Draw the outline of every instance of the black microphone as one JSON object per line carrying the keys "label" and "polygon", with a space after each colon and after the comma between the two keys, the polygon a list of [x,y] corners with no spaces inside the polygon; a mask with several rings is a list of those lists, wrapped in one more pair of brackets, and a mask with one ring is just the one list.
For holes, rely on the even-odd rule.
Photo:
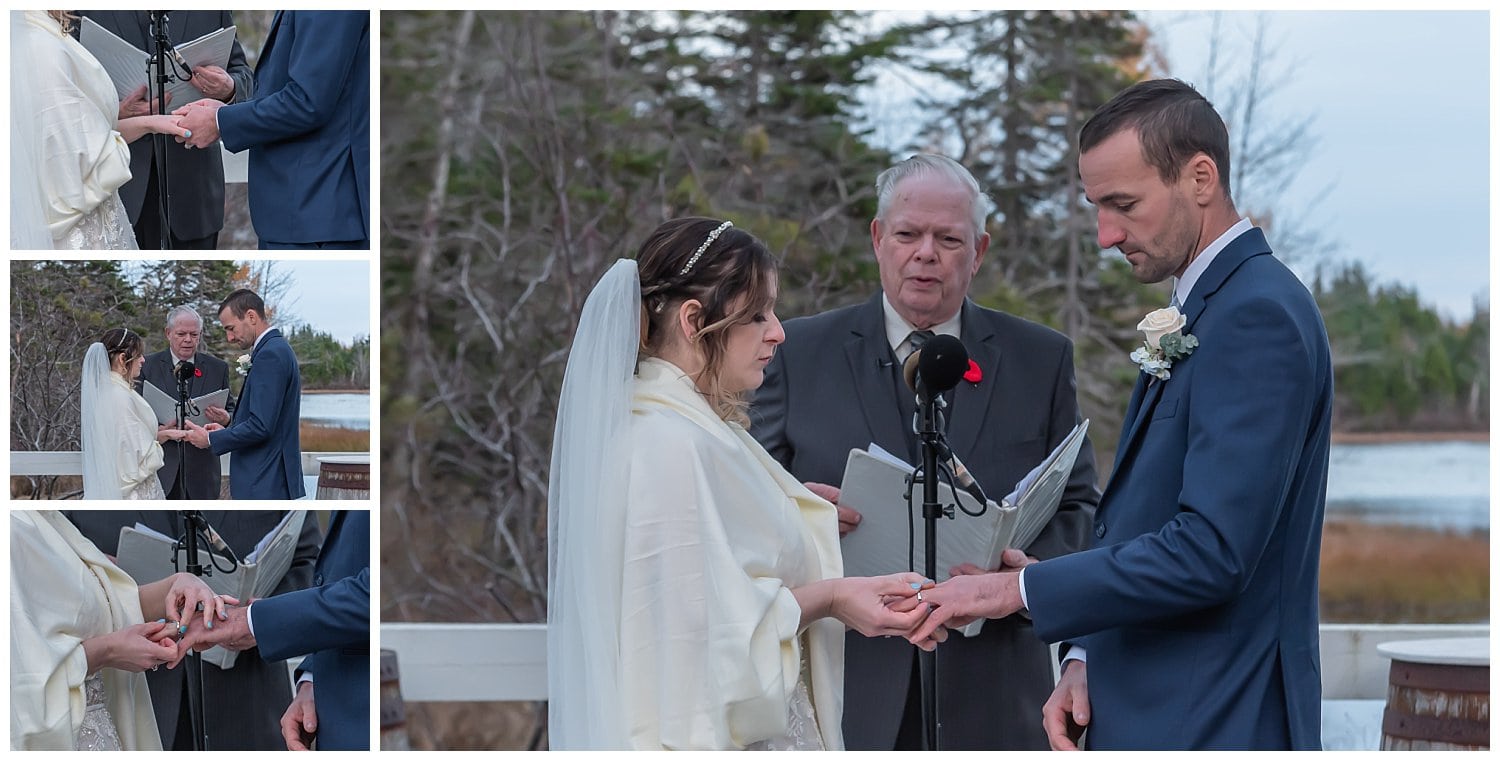
{"label": "black microphone", "polygon": [[[917,393],[920,401],[926,401],[958,385],[969,364],[968,352],[959,339],[946,335],[937,335],[925,342],[922,347],[911,354],[903,365],[903,376],[908,386]],[[959,486],[984,505],[989,501],[983,490],[957,456],[940,440],[940,460],[952,471]]]}
{"label": "black microphone", "polygon": [[957,386],[968,369],[969,358],[967,350],[959,339],[948,335],[937,335],[925,342],[922,347],[911,354],[903,365],[903,375],[908,386],[917,393],[920,401],[929,401],[934,397]]}
{"label": "black microphone", "polygon": [[195,366],[193,362],[189,360],[182,360],[176,371],[176,380],[180,383],[185,383],[194,376],[195,370]]}

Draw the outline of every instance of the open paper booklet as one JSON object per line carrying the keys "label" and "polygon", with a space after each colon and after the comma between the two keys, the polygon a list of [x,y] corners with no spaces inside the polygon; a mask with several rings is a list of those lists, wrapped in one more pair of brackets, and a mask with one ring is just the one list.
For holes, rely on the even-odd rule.
{"label": "open paper booklet", "polygon": [[[846,576],[873,576],[926,568],[920,486],[913,486],[913,504],[909,513],[905,493],[915,468],[872,444],[871,451],[851,449],[842,481],[840,504],[860,512],[862,519],[858,528],[841,541]],[[1074,428],[1043,462],[1030,471],[999,504],[991,498],[983,515],[976,517],[957,511],[954,521],[939,521],[937,532],[937,581],[947,580],[950,568],[969,562],[987,569],[998,568],[1003,550],[1013,547],[1024,549],[1033,542],[1056,512],[1089,424],[1087,419]],[[939,501],[946,506],[956,503],[953,491],[946,483],[939,484]],[[965,636],[976,636],[984,623],[982,618],[963,628]],[[964,504],[972,510],[977,500],[963,493]],[[909,547],[915,564],[908,568]]]}
{"label": "open paper booklet", "polygon": [[[301,510],[288,511],[284,519],[227,573],[219,570],[231,564],[228,559],[214,554],[215,570],[202,578],[216,593],[230,595],[244,604],[253,599],[268,596],[280,582],[292,563],[307,513]],[[122,527],[115,562],[139,583],[155,581],[187,568],[186,550],[180,547],[176,554],[178,562],[173,564],[173,550],[176,540],[144,525],[138,524],[134,527]],[[232,668],[238,653],[214,646],[203,652],[203,660],[224,669]],[[200,542],[201,563],[210,566],[209,548]]]}
{"label": "open paper booklet", "polygon": [[[149,381],[142,380],[142,395],[151,407],[160,425],[171,425],[175,423],[177,411],[177,399],[160,389]],[[229,389],[222,389],[190,399],[192,406],[187,419],[203,427],[209,422],[203,410],[210,406],[224,407],[228,399]]]}
{"label": "open paper booklet", "polygon": [[[152,56],[87,17],[81,20],[79,41],[106,69],[121,100],[137,88],[154,80],[154,66],[149,74],[148,69]],[[226,69],[236,33],[235,25],[219,29],[192,41],[173,46],[191,67],[209,65]],[[167,91],[171,97],[167,107],[168,111],[203,98],[204,94],[185,79],[178,79],[177,67],[169,64]]]}

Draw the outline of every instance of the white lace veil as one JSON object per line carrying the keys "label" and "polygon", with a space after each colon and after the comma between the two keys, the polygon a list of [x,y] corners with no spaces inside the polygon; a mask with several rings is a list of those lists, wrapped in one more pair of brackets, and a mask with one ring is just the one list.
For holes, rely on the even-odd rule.
{"label": "white lace veil", "polygon": [[[38,176],[43,169],[40,153],[41,139],[33,78],[22,74],[11,78],[11,155],[10,172],[11,178],[10,221],[12,250],[45,250],[53,248],[53,240],[46,219]],[[22,72],[27,64],[37,60],[27,40],[25,14],[21,11],[11,11],[11,60],[13,72]]]}
{"label": "white lace veil", "polygon": [[551,749],[621,749],[626,742],[619,682],[620,573],[623,566],[623,495],[627,490],[629,454],[626,443],[640,326],[640,288],[636,261],[620,260],[609,269],[587,298],[569,356],[555,427],[549,489],[548,641],[549,745]]}
{"label": "white lace veil", "polygon": [[81,376],[81,438],[84,499],[120,499],[122,495],[117,460],[120,442],[110,433],[117,430],[117,416],[122,413],[106,403],[112,373],[108,352],[102,343],[96,342],[89,346],[84,358]]}

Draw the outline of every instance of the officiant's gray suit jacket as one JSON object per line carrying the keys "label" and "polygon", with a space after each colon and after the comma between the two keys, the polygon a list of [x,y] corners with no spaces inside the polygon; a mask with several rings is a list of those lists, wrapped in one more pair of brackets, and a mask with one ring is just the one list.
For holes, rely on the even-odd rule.
{"label": "officiant's gray suit jacket", "polygon": [[[171,495],[180,469],[185,468],[187,494],[189,499],[218,499],[220,495],[222,471],[219,457],[207,449],[201,449],[186,442],[163,442],[164,464],[157,472],[164,492]],[[197,371],[201,373],[189,381],[189,393],[193,398],[229,387],[228,365],[225,361],[198,351],[193,360]],[[143,388],[141,381],[148,381],[173,398],[177,391],[175,376],[175,358],[168,349],[148,355],[145,360],[136,385],[138,393]],[[228,410],[233,410],[233,400],[228,400],[225,405]]]}
{"label": "officiant's gray suit jacket", "polygon": [[[291,681],[286,661],[265,662],[256,647],[240,652],[233,668],[226,670],[204,663],[206,729],[212,750],[286,750],[278,722],[292,699]],[[178,511],[103,510],[99,511],[67,511],[67,516],[97,548],[113,557],[117,552],[120,529],[140,522],[169,536],[181,536],[181,522]],[[191,748],[191,731],[184,701],[186,663],[171,670],[164,668],[146,672],[153,706],[164,746],[172,750],[175,736],[178,747]],[[278,525],[287,511],[232,510],[208,510],[202,515],[242,559],[265,535]],[[310,587],[322,539],[315,513],[307,512],[291,566],[273,591],[273,596]]]}
{"label": "officiant's gray suit jacket", "polygon": [[[915,437],[910,435],[914,403],[900,376],[886,333],[880,292],[865,303],[785,322],[786,339],[770,364],[751,411],[752,433],[798,480],[839,485],[850,449],[876,444],[914,463],[920,459]],[[1071,341],[1054,330],[964,301],[960,335],[982,375],[978,382],[963,382],[953,391],[947,438],[953,450],[996,502],[1049,453],[1079,421]],[[1050,652],[1023,617],[986,621],[980,635],[968,640],[956,633],[936,651],[943,749],[1047,749],[1040,711],[1053,686]],[[850,631],[846,648],[844,734],[848,749],[892,749],[910,690],[920,690],[911,676],[915,648],[902,638],[867,638]],[[1057,514],[1026,553],[1044,559],[1084,549],[1098,498],[1092,445],[1084,442]],[[962,531],[965,515],[940,523],[939,531]],[[922,530],[918,505],[917,542]]]}

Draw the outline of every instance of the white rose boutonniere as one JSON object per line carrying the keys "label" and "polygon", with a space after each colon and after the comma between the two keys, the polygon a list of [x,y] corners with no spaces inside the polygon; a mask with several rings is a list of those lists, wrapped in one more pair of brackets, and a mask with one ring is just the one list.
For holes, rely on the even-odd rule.
{"label": "white rose boutonniere", "polygon": [[1137,326],[1145,335],[1143,345],[1132,352],[1130,358],[1141,366],[1141,370],[1164,382],[1171,377],[1170,369],[1174,362],[1189,355],[1200,344],[1195,336],[1181,333],[1187,319],[1174,306],[1150,312]]}
{"label": "white rose boutonniere", "polygon": [[237,372],[242,376],[247,376],[252,366],[250,354],[242,354],[237,359]]}

